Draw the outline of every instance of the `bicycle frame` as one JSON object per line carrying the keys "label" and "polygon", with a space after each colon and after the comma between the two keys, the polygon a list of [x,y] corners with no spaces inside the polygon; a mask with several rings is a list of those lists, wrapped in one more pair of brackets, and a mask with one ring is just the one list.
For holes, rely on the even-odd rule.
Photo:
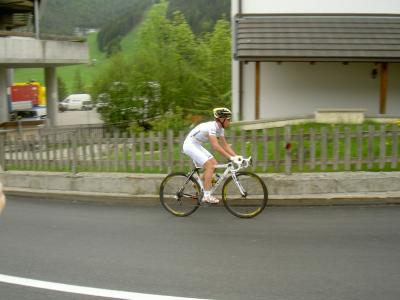
{"label": "bicycle frame", "polygon": [[[252,218],[258,215],[266,206],[268,198],[268,191],[266,186],[262,179],[254,173],[250,171],[240,171],[241,169],[246,168],[251,164],[251,157],[236,163],[232,162],[225,164],[218,164],[215,169],[223,169],[222,175],[216,181],[213,185],[210,192],[213,193],[222,185],[222,196],[223,204],[230,213],[239,218]],[[201,202],[204,195],[204,184],[200,177],[201,168],[195,167],[188,173],[176,172],[168,174],[162,182],[160,186],[160,201],[164,208],[175,216],[182,217],[189,216],[201,206],[210,206],[210,204]]]}
{"label": "bicycle frame", "polygon": [[[211,194],[215,192],[221,183],[231,174],[233,180],[237,186],[241,194],[241,195],[245,197],[247,193],[243,187],[237,179],[236,174],[240,169],[245,168],[249,166],[251,162],[251,157],[243,160],[243,163],[235,168],[232,162],[225,164],[220,164],[216,165],[215,169],[226,169],[214,185],[211,190]],[[192,177],[197,181],[201,188],[202,195],[204,191],[203,179],[201,180],[199,172],[202,168],[196,167],[187,174],[187,179],[183,185],[177,193],[181,193],[187,183],[190,179]],[[200,198],[199,201],[200,203]]]}

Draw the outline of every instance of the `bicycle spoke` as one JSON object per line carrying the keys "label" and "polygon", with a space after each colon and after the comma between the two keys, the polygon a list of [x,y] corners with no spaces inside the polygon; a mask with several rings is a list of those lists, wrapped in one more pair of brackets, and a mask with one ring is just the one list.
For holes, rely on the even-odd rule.
{"label": "bicycle spoke", "polygon": [[200,188],[197,182],[192,179],[188,181],[186,175],[183,173],[175,173],[166,177],[161,185],[160,192],[160,200],[163,206],[171,213],[177,216],[187,216],[194,212],[198,207],[198,200],[200,196]]}
{"label": "bicycle spoke", "polygon": [[[250,172],[241,172],[237,174],[237,183],[232,177],[227,180],[223,188],[223,198],[226,208],[233,214],[238,217],[249,218],[257,215],[265,208],[268,197],[268,193],[264,183],[262,181],[258,176]],[[244,194],[240,193],[244,191]],[[238,185],[240,185],[240,189]]]}

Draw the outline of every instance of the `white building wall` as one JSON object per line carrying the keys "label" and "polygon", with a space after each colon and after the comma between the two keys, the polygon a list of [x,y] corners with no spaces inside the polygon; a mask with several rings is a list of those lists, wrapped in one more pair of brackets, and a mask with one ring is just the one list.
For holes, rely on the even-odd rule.
{"label": "white building wall", "polygon": [[394,114],[399,115],[400,113],[400,63],[398,64],[389,64],[389,73],[388,92],[387,113],[388,114]]}
{"label": "white building wall", "polygon": [[[277,1],[255,0],[242,0],[242,13],[365,13],[380,14],[385,13],[396,14],[400,14],[400,1],[396,0],[382,0],[378,1],[374,0],[354,0],[350,1],[346,0],[296,0],[283,0]],[[236,14],[238,10],[238,0],[232,0],[232,9]]]}
{"label": "white building wall", "polygon": [[[284,63],[280,64],[261,62],[260,118],[276,118],[304,114],[311,114],[316,110],[322,108],[365,108],[369,114],[379,113],[379,72],[375,80],[371,77],[372,68],[381,68],[371,63],[351,63],[347,65],[340,63],[316,63],[312,65],[308,63]],[[326,0],[304,0],[300,1],[288,0],[274,1],[252,0],[242,0],[242,13],[343,13],[400,14],[400,0],[355,0],[351,1],[345,0],[330,1]],[[243,63],[243,84],[242,99],[243,103],[242,120],[255,120],[255,62]],[[389,76],[387,106],[387,114],[400,114],[400,64],[389,64]],[[239,104],[239,88],[238,61],[233,60],[232,77],[232,107],[234,115],[234,120],[238,120]],[[239,0],[232,0],[232,16],[239,12]]]}
{"label": "white building wall", "polygon": [[[260,62],[260,118],[277,118],[315,113],[317,109],[340,109],[344,108],[365,109],[367,114],[379,114],[379,91],[380,85],[379,66],[372,63],[350,63],[346,65],[342,63],[289,63]],[[255,116],[255,62],[244,64],[243,81],[243,100],[245,104],[243,108],[243,120],[254,120]],[[389,81],[388,85],[387,114],[400,114],[400,64],[389,64]],[[375,67],[379,73],[373,79],[372,72]]]}
{"label": "white building wall", "polygon": [[255,120],[255,90],[256,92],[255,85],[255,63],[243,63],[243,90],[242,99],[243,103],[242,120]]}

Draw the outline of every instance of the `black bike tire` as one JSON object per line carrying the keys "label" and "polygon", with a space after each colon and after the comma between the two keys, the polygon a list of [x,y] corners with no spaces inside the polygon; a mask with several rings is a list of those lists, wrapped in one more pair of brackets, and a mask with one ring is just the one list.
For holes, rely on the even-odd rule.
{"label": "black bike tire", "polygon": [[267,204],[268,200],[268,190],[266,185],[262,179],[256,174],[252,172],[244,171],[243,171],[236,173],[237,178],[238,177],[242,175],[246,175],[254,177],[260,184],[264,192],[264,196],[262,200],[261,207],[260,205],[259,209],[252,213],[248,214],[244,214],[237,211],[230,206],[228,202],[230,201],[227,198],[227,190],[228,186],[233,179],[232,176],[226,179],[222,188],[222,197],[225,208],[232,214],[237,217],[242,218],[252,218],[260,214],[265,208]]}
{"label": "black bike tire", "polygon": [[[179,212],[171,208],[166,202],[164,196],[164,190],[165,186],[172,177],[181,176],[183,176],[187,178],[187,174],[182,172],[174,172],[176,173],[171,173],[165,177],[161,184],[160,185],[159,195],[162,206],[169,212],[175,216],[181,217],[185,217],[190,215],[196,211],[199,207],[199,205],[193,205],[193,207],[189,210],[185,212]],[[199,192],[200,191],[201,191],[200,185],[198,183],[194,178],[190,178],[190,181],[194,184],[195,184]]]}

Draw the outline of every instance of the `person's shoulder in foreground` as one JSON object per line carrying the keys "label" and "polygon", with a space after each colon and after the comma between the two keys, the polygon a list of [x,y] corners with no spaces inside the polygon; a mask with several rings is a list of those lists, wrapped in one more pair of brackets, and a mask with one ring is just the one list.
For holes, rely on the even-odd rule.
{"label": "person's shoulder in foreground", "polygon": [[3,192],[3,186],[1,182],[0,183],[0,215],[3,210],[5,206],[6,200],[5,201],[5,196]]}

